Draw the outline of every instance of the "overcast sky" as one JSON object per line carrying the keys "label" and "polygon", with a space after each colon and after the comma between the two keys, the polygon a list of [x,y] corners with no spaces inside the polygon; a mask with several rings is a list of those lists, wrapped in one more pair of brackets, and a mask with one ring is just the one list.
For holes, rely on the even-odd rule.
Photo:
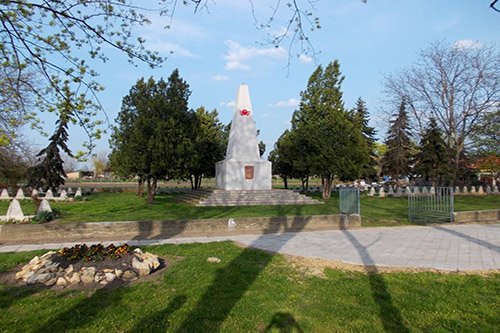
{"label": "overcast sky", "polygon": [[[317,52],[316,56],[302,54],[300,47],[289,48],[289,40],[285,39],[279,48],[266,44],[267,33],[276,34],[283,30],[290,13],[286,8],[279,12],[272,28],[265,31],[257,29],[249,2],[244,0],[216,0],[208,9],[193,13],[193,7],[178,6],[173,20],[151,16],[152,25],[136,29],[137,34],[146,38],[148,47],[166,56],[173,52],[162,67],[152,70],[143,65],[131,67],[124,56],[110,50],[110,61],[104,65],[98,64],[94,67],[100,74],[99,80],[107,89],[98,95],[112,123],[120,110],[122,99],[140,77],[167,78],[175,68],[179,69],[181,77],[187,81],[192,91],[189,103],[191,108],[203,107],[218,110],[220,120],[225,124],[231,120],[237,88],[240,83],[248,83],[257,127],[260,131],[260,138],[267,144],[266,155],[272,149],[275,141],[290,125],[291,116],[300,99],[300,91],[304,90],[309,77],[317,66],[338,59],[345,79],[342,87],[346,108],[352,108],[357,98],[362,97],[367,103],[373,124],[379,131],[378,136],[383,140],[386,130],[380,111],[383,107],[382,76],[399,68],[413,65],[419,51],[428,47],[430,43],[445,40],[451,45],[458,43],[464,47],[500,41],[500,14],[489,8],[490,0],[370,0],[365,4],[358,0],[318,0],[312,15],[320,17],[321,29],[310,33],[310,39]],[[255,16],[259,22],[265,22],[271,13],[270,4],[273,0],[254,0]],[[71,126],[69,147],[74,151],[81,150],[81,142],[86,139],[84,132]],[[109,151],[108,134],[99,141],[95,152]],[[47,139],[30,133],[32,140],[41,147],[47,146]],[[52,133],[53,119],[45,115],[46,131]],[[170,24],[170,29],[163,28]]]}

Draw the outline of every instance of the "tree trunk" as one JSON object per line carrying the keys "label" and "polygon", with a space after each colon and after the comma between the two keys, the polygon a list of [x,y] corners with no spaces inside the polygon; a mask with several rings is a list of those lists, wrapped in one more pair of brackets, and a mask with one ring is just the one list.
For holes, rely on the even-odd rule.
{"label": "tree trunk", "polygon": [[138,184],[138,190],[137,195],[138,197],[142,197],[143,195],[143,191],[144,179],[141,177],[139,177]]}
{"label": "tree trunk", "polygon": [[203,175],[200,175],[198,181],[197,189],[201,188],[202,181]]}
{"label": "tree trunk", "polygon": [[333,177],[332,177],[329,175],[321,175],[322,181],[322,197],[325,201],[326,200],[330,199],[333,182]]}
{"label": "tree trunk", "polygon": [[192,190],[195,190],[195,185],[193,179],[194,176],[192,174],[190,177],[191,186]]}
{"label": "tree trunk", "polygon": [[155,178],[152,179],[148,178],[147,181],[147,204],[151,204],[150,205],[154,204],[155,192],[156,192],[157,184],[157,179]]}
{"label": "tree trunk", "polygon": [[308,193],[308,186],[309,176],[306,177],[306,178],[302,180],[303,186],[303,191],[304,195],[307,195]]}
{"label": "tree trunk", "polygon": [[284,186],[285,189],[288,189],[287,178],[287,176],[283,176]]}

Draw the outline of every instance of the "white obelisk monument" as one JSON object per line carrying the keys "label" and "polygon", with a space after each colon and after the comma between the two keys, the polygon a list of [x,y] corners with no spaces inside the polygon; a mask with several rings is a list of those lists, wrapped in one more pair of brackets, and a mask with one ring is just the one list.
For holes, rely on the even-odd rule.
{"label": "white obelisk monument", "polygon": [[226,190],[269,190],[272,188],[271,183],[271,162],[265,160],[260,157],[258,145],[257,136],[248,87],[246,84],[241,84],[238,89],[226,154],[226,158],[222,161],[216,163],[216,188]]}

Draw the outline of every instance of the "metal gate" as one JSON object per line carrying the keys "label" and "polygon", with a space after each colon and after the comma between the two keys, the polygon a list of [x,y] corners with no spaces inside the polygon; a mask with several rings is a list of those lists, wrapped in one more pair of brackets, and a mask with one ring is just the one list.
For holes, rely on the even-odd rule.
{"label": "metal gate", "polygon": [[360,197],[358,188],[346,187],[341,187],[339,190],[339,198],[340,214],[348,214],[346,215],[355,214],[360,214]]}
{"label": "metal gate", "polygon": [[410,222],[453,222],[454,204],[454,196],[452,187],[435,187],[428,191],[416,191],[412,186],[411,191],[408,195],[408,218]]}

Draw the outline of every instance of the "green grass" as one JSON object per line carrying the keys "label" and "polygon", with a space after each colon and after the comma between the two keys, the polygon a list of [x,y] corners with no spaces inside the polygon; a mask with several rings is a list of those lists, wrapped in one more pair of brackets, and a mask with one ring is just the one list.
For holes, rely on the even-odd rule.
{"label": "green grass", "polygon": [[[428,273],[367,274],[327,269],[323,278],[305,274],[301,267],[288,263],[284,257],[253,249],[236,247],[230,242],[204,244],[165,245],[145,249],[161,255],[177,255],[185,258],[155,280],[110,290],[58,292],[35,288],[0,286],[0,332],[166,332],[326,332],[341,331],[372,332],[395,331],[426,331],[495,332],[500,326],[500,275],[488,276]],[[12,264],[19,261],[19,254],[0,254],[0,262]],[[207,258],[213,256],[220,258],[221,264],[207,263]],[[24,253],[25,261],[36,253]]]}
{"label": "green grass", "polygon": [[[140,198],[132,193],[95,193],[87,197],[87,202],[51,202],[52,208],[62,209],[62,217],[57,221],[61,223],[111,221],[175,220],[184,219],[233,218],[271,216],[318,215],[339,214],[339,207],[338,196],[334,195],[322,205],[262,206],[238,207],[197,207],[174,202],[175,195],[157,195],[155,205],[146,205],[146,198]],[[361,210],[364,226],[410,225],[407,218],[407,198],[381,198],[361,196]],[[455,201],[455,211],[500,209],[500,196],[456,196]],[[33,203],[27,199],[21,202],[25,215],[33,215],[35,211]],[[0,206],[0,212],[7,212],[8,201],[1,201]],[[311,196],[322,201],[318,193]]]}

